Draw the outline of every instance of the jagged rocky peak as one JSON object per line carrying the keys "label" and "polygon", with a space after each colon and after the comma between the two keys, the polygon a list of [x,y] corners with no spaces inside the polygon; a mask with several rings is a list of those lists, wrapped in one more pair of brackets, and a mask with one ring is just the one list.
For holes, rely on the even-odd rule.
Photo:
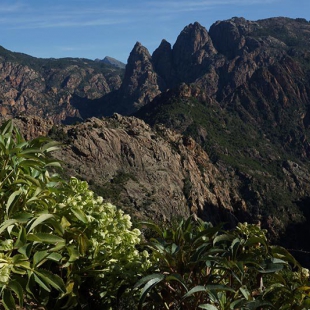
{"label": "jagged rocky peak", "polygon": [[223,21],[218,21],[210,27],[209,33],[212,39],[214,45],[219,52],[223,54],[229,58],[233,58],[237,55],[239,50],[243,48],[246,43],[246,37],[248,33],[252,31],[254,27],[259,25],[257,23],[249,21],[243,18],[238,18],[236,17],[231,19]]}
{"label": "jagged rocky peak", "polygon": [[129,100],[134,103],[130,108],[127,104],[127,110],[129,114],[152,100],[155,96],[159,94],[160,92],[159,88],[162,83],[157,75],[154,70],[150,53],[140,42],[137,42],[134,47],[129,56],[122,85],[121,87],[125,98],[129,98]]}
{"label": "jagged rocky peak", "polygon": [[173,47],[173,55],[175,64],[177,65],[188,60],[197,62],[201,64],[203,59],[202,55],[197,55],[198,52],[204,51],[203,56],[208,56],[213,55],[217,53],[214,47],[211,39],[206,29],[197,22],[193,23],[195,24],[190,24],[184,28],[178,37],[176,42]]}
{"label": "jagged rocky peak", "polygon": [[151,56],[147,48],[143,46],[140,42],[136,42],[136,43],[129,56],[128,60],[128,64],[137,64],[137,62],[147,63],[150,62]]}
{"label": "jagged rocky peak", "polygon": [[168,84],[169,85],[174,74],[173,72],[172,51],[171,44],[165,40],[163,39],[159,47],[153,52],[152,56],[152,60],[154,68],[159,75],[165,80],[166,84]]}

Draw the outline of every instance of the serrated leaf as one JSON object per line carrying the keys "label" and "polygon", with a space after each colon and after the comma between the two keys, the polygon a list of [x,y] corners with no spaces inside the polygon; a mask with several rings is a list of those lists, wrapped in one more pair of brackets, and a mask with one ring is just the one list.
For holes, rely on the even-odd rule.
{"label": "serrated leaf", "polygon": [[39,273],[35,271],[34,270],[34,274],[33,274],[35,282],[43,289],[48,292],[51,292],[51,289],[43,282],[45,281],[42,281],[41,277],[37,275]]}
{"label": "serrated leaf", "polygon": [[37,272],[35,273],[39,275],[40,273],[41,278],[48,284],[50,285],[57,290],[63,292],[61,293],[66,293],[66,287],[61,277],[47,270],[44,270],[40,269],[39,273]]}

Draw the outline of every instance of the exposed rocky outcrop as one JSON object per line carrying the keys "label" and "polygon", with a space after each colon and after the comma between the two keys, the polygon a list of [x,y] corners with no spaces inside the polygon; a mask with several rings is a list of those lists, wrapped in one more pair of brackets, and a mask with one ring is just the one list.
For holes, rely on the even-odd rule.
{"label": "exposed rocky outcrop", "polygon": [[39,135],[49,134],[58,138],[62,137],[65,141],[70,142],[53,155],[65,163],[65,176],[73,175],[87,180],[97,192],[118,205],[137,218],[143,219],[152,218],[158,221],[165,220],[169,221],[177,217],[187,217],[191,212],[211,222],[225,221],[233,225],[237,219],[244,220],[248,215],[245,201],[241,199],[231,184],[226,181],[223,174],[211,162],[205,151],[190,137],[184,137],[162,126],[158,126],[153,130],[145,122],[133,117],[124,117],[116,114],[112,117],[104,119],[91,118],[78,125],[52,127],[53,123],[37,118],[29,118],[25,117],[13,120],[29,140]]}

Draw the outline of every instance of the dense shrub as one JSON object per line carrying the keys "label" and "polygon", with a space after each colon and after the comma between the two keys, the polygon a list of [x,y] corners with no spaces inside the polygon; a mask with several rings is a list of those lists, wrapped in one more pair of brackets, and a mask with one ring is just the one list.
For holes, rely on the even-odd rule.
{"label": "dense shrub", "polygon": [[148,267],[148,255],[146,251],[140,252],[135,248],[140,242],[140,230],[131,228],[130,217],[114,206],[103,202],[103,198],[95,196],[86,183],[73,178],[67,183],[55,175],[50,175],[47,169],[51,166],[59,166],[58,162],[50,159],[49,153],[57,148],[57,144],[44,138],[38,138],[28,142],[24,140],[11,121],[0,127],[0,197],[1,215],[0,236],[0,287],[1,303],[7,309],[15,309],[16,304],[31,309],[42,307],[49,309],[91,308],[100,307],[107,309],[115,306],[120,290],[124,291],[141,276],[141,272]]}
{"label": "dense shrub", "polygon": [[310,289],[308,281],[309,274],[308,270],[302,268],[296,261],[284,248],[270,245],[266,237],[266,231],[261,229],[256,225],[240,224],[233,231],[224,231],[220,226],[214,227],[208,223],[190,218],[186,221],[181,221],[176,227],[164,229],[150,223],[143,223],[153,231],[153,237],[148,241],[147,245],[151,252],[151,257],[153,264],[149,274],[136,283],[135,288],[141,288],[139,309],[196,309],[200,308],[209,310],[244,309],[309,309],[310,300],[309,295]]}

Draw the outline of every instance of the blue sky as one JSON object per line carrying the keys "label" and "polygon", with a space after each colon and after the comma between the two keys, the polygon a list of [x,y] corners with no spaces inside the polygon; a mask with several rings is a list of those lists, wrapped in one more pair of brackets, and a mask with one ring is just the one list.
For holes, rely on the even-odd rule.
{"label": "blue sky", "polygon": [[1,0],[0,5],[0,45],[10,50],[25,53],[37,57],[49,58],[72,57],[79,57],[92,59],[110,56],[126,62],[130,52],[137,41],[141,42],[152,53],[164,38],[173,45],[179,33],[186,25],[197,21],[208,29],[215,21],[228,19],[235,16],[242,17],[251,20],[256,20],[271,17],[282,16],[295,18],[300,17],[310,20],[310,0],[194,0],[190,1],[180,0],[114,0],[110,1],[100,0],[9,0]]}

